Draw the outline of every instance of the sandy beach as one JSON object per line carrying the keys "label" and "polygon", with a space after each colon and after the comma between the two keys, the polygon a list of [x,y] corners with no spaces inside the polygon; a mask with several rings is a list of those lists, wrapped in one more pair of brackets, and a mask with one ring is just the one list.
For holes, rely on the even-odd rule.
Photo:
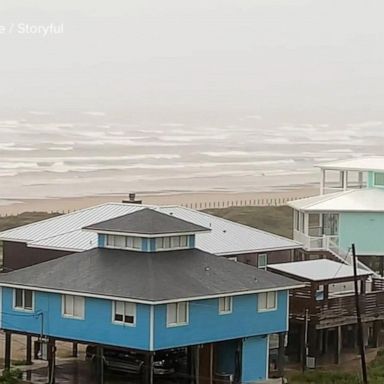
{"label": "sandy beach", "polygon": [[[284,204],[289,200],[311,196],[318,193],[318,188],[310,187],[304,187],[299,189],[278,190],[269,192],[249,192],[243,193],[215,192],[160,194],[136,194],[136,200],[142,200],[143,204],[168,205],[181,205],[198,209],[233,206],[258,205],[280,205]],[[0,205],[0,215],[2,216],[34,211],[59,212],[65,213],[108,202],[121,202],[129,197],[125,195],[104,195],[102,196],[94,196],[63,198],[39,199],[20,199],[16,201],[8,200],[2,200],[2,205]]]}

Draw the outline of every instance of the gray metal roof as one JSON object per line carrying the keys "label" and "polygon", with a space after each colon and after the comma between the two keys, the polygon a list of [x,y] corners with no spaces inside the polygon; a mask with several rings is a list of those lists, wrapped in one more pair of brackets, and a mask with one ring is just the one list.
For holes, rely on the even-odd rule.
{"label": "gray metal roof", "polygon": [[201,299],[215,296],[235,294],[248,294],[252,292],[294,288],[303,285],[294,280],[241,263],[218,257],[196,249],[154,253],[146,253],[122,250],[115,250],[103,248],[96,248],[91,250],[74,254],[8,273],[0,274],[0,286],[26,286],[37,290],[43,289],[61,292],[71,292],[85,295],[89,294],[130,300],[134,301],[155,303],[187,299]]}
{"label": "gray metal roof", "polygon": [[274,250],[293,249],[302,248],[301,244],[295,241],[202,212],[179,206],[157,206],[116,203],[107,203],[96,206],[9,230],[0,233],[0,240],[4,240],[26,242],[29,246],[53,249],[61,249],[77,251],[94,248],[97,244],[97,235],[89,231],[80,230],[82,228],[106,220],[117,217],[149,207],[174,216],[187,221],[210,229],[210,233],[199,233],[196,237],[196,248],[218,255],[225,255],[256,252],[264,252]]}
{"label": "gray metal roof", "polygon": [[173,215],[147,208],[115,218],[85,227],[84,229],[100,232],[126,233],[133,234],[156,235],[190,233],[194,233],[206,231],[211,231],[207,228],[203,227],[173,216]]}

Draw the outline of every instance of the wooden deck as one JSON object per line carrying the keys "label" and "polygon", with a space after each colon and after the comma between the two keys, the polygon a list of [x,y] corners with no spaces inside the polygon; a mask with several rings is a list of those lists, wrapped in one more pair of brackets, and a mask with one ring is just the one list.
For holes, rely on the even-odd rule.
{"label": "wooden deck", "polygon": [[[290,300],[290,315],[292,320],[304,321],[306,309],[308,309],[309,319],[316,325],[316,329],[320,329],[356,323],[355,298],[353,294],[334,297],[331,296],[324,300],[317,301],[313,299],[310,287],[306,287],[292,293]],[[384,290],[378,290],[360,295],[360,301],[361,313],[363,322],[367,322],[377,320],[384,319]]]}

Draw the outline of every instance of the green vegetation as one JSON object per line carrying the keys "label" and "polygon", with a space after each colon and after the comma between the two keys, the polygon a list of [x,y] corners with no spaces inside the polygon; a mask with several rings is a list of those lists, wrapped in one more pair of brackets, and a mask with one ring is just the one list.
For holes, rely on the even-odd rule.
{"label": "green vegetation", "polygon": [[276,206],[260,207],[248,206],[246,207],[232,207],[220,209],[211,209],[205,210],[205,212],[227,219],[256,228],[290,238],[292,238],[293,230],[293,210],[287,206]]}
{"label": "green vegetation", "polygon": [[[351,373],[336,371],[326,371],[316,370],[314,371],[310,371],[303,373],[295,374],[290,377],[288,383],[291,384],[360,384],[362,381],[360,372]],[[379,350],[376,357],[368,366],[368,382],[371,384],[384,384],[384,350]]]}
{"label": "green vegetation", "polygon": [[25,212],[18,215],[12,215],[0,217],[0,231],[2,231],[31,223],[49,218],[54,217],[59,215],[59,213],[35,212]]}
{"label": "green vegetation", "polygon": [[9,384],[18,384],[22,382],[21,380],[22,378],[22,372],[18,369],[14,369],[16,370],[9,370],[11,371],[5,370],[3,373],[0,377],[0,383]]}

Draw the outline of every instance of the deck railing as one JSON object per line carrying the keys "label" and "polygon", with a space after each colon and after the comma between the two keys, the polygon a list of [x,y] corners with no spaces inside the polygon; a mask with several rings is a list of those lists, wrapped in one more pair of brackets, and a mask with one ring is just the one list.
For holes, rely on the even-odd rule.
{"label": "deck railing", "polygon": [[[334,297],[330,297],[324,300],[317,301],[313,298],[311,298],[304,294],[300,295],[295,294],[290,297],[291,316],[297,319],[303,319],[307,308],[309,312],[310,319],[315,321],[318,325],[318,327],[327,326],[331,324],[343,324],[354,323],[356,319],[355,298],[353,294]],[[363,320],[384,318],[384,291],[375,291],[360,295],[359,299],[360,303],[361,313]]]}

